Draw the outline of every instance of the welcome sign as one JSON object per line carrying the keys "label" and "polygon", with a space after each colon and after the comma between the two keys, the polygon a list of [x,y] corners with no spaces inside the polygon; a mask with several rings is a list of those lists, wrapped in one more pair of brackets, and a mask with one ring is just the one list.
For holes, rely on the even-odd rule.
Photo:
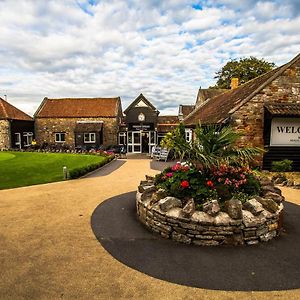
{"label": "welcome sign", "polygon": [[270,145],[273,146],[299,146],[300,148],[300,118],[274,118],[272,121],[271,128],[271,132]]}

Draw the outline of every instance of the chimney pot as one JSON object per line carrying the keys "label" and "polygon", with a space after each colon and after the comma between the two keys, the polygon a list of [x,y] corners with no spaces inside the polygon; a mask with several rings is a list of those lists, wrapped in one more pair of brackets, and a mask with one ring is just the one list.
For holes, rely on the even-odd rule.
{"label": "chimney pot", "polygon": [[238,87],[239,83],[239,78],[231,78],[231,84],[230,85],[231,89],[236,89]]}

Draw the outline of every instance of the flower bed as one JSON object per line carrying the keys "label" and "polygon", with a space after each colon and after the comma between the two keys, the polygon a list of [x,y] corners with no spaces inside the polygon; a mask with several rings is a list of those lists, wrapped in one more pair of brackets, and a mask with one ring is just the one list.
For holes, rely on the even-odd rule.
{"label": "flower bed", "polygon": [[223,167],[206,174],[188,166],[178,164],[161,172],[156,178],[148,176],[140,183],[136,197],[137,213],[140,221],[148,228],[164,237],[188,244],[203,245],[213,245],[228,244],[232,245],[249,244],[256,244],[262,241],[267,241],[279,235],[282,224],[283,208],[281,191],[267,178],[257,178],[249,169],[239,168]]}

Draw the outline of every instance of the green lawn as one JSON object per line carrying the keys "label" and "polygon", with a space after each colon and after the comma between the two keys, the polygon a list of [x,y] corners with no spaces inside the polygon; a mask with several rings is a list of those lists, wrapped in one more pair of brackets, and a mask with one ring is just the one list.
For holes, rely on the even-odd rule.
{"label": "green lawn", "polygon": [[103,156],[89,155],[69,154],[57,153],[43,153],[21,152],[0,152],[0,189],[4,189],[38,184],[63,180],[63,171],[62,173],[63,166],[67,166],[68,170],[73,170],[79,168],[88,166],[97,163],[103,163],[107,159]]}

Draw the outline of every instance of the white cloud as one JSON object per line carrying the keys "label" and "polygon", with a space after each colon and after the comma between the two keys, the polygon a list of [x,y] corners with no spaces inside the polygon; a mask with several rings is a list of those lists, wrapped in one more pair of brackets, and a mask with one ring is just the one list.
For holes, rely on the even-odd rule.
{"label": "white cloud", "polygon": [[295,12],[298,4],[294,1],[237,1],[233,0],[213,1],[204,1],[201,9],[192,9],[193,2],[177,0],[169,1],[115,1],[96,1],[93,6],[86,1],[60,0],[38,1],[30,0],[10,1],[0,1],[0,34],[1,38],[0,59],[0,96],[6,94],[10,102],[28,113],[33,113],[44,97],[70,97],[121,96],[124,108],[142,92],[162,113],[177,112],[179,104],[192,104],[195,100],[199,86],[206,87],[214,83],[215,72],[230,59],[252,55],[272,61],[279,65],[285,63],[299,52],[300,38],[300,19]]}

